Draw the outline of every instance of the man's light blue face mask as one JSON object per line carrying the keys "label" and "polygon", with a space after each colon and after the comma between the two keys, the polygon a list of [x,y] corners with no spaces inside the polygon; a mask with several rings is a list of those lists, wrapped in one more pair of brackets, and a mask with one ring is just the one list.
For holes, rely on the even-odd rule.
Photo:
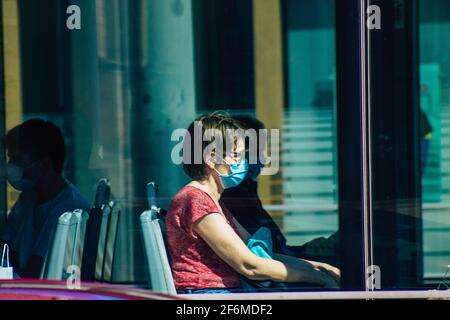
{"label": "man's light blue face mask", "polygon": [[222,158],[223,161],[229,166],[230,170],[231,171],[229,175],[224,175],[219,172],[215,169],[215,170],[218,174],[221,180],[224,189],[227,189],[235,187],[239,185],[245,178],[248,172],[248,163],[247,159],[244,159],[239,162],[235,164],[230,164],[225,161],[226,160]]}
{"label": "man's light blue face mask", "polygon": [[7,179],[13,188],[19,191],[25,191],[33,189],[33,188],[37,180],[29,180],[24,178],[24,171],[34,166],[39,161],[37,161],[25,168],[21,166],[15,165],[17,164],[8,163],[6,167],[6,173]]}
{"label": "man's light blue face mask", "polygon": [[254,164],[249,164],[248,174],[247,174],[246,178],[248,179],[257,180],[257,179],[265,165],[261,163],[258,160],[258,163]]}

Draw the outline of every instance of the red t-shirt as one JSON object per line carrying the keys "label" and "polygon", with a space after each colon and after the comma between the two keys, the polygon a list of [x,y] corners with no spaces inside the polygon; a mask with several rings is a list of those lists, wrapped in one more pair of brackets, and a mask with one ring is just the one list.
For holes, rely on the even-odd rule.
{"label": "red t-shirt", "polygon": [[[216,213],[220,212],[212,198],[205,192],[197,188],[190,186],[186,186],[179,191],[172,200],[167,212],[166,225],[168,244],[172,265],[172,271],[175,284],[176,290],[192,289],[215,288],[237,288],[241,287],[239,275],[211,249],[208,245],[192,228],[193,224],[198,220],[211,213]],[[236,227],[233,222],[231,213],[219,202],[226,219],[232,228],[237,232]]]}

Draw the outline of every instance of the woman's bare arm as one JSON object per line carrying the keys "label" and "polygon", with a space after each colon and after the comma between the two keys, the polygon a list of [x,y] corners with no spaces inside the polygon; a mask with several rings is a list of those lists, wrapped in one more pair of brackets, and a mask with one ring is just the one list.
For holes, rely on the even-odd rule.
{"label": "woman's bare arm", "polygon": [[336,283],[331,276],[315,267],[310,263],[297,259],[286,259],[286,261],[278,261],[274,259],[266,259],[257,256],[250,251],[238,234],[234,231],[221,214],[217,213],[213,213],[204,217],[195,223],[193,227],[194,231],[199,235],[222,260],[233,268],[238,273],[252,280],[270,280],[280,282],[304,282],[315,283],[331,287],[335,287]]}
{"label": "woman's bare arm", "polygon": [[274,255],[274,259],[287,263],[303,263],[313,267],[316,269],[326,272],[331,276],[333,277],[337,284],[341,283],[340,282],[340,270],[337,268],[328,264],[320,262],[308,260],[290,256],[275,253]]}

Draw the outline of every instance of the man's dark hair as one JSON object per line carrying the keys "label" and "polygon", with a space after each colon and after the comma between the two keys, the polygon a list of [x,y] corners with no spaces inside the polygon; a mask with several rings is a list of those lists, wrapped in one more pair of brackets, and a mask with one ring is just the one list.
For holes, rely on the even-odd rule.
{"label": "man's dark hair", "polygon": [[256,118],[252,116],[246,115],[233,115],[232,118],[239,122],[243,128],[248,129],[253,129],[257,131],[261,129],[265,129],[265,125],[259,120]]}
{"label": "man's dark hair", "polygon": [[12,149],[17,150],[22,153],[27,154],[34,160],[40,160],[47,157],[52,160],[53,169],[57,172],[61,174],[64,166],[66,152],[64,139],[61,129],[54,124],[52,122],[40,119],[31,119],[9,130],[3,139],[3,145],[8,150]]}
{"label": "man's dark hair", "polygon": [[[259,120],[255,117],[247,115],[233,115],[232,118],[240,124],[240,126],[246,130],[255,130],[257,139],[256,144],[256,154],[259,155],[260,131],[259,133],[259,130],[265,129],[265,125]],[[251,144],[249,139],[250,138],[246,137],[245,142],[245,144],[247,152],[249,152]],[[248,153],[246,157],[249,157]]]}

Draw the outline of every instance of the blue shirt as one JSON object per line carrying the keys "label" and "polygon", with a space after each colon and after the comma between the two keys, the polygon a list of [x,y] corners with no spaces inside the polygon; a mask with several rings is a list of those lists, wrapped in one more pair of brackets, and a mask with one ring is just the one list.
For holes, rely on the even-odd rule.
{"label": "blue shirt", "polygon": [[36,255],[44,258],[48,252],[51,238],[59,217],[66,212],[77,209],[90,210],[90,206],[87,200],[73,184],[69,183],[54,199],[42,204],[38,204],[36,195],[34,191],[26,191],[22,192],[13,207],[8,217],[4,232],[1,238],[10,245],[10,249],[18,253],[19,264],[18,268],[24,269],[27,265],[31,256]]}

